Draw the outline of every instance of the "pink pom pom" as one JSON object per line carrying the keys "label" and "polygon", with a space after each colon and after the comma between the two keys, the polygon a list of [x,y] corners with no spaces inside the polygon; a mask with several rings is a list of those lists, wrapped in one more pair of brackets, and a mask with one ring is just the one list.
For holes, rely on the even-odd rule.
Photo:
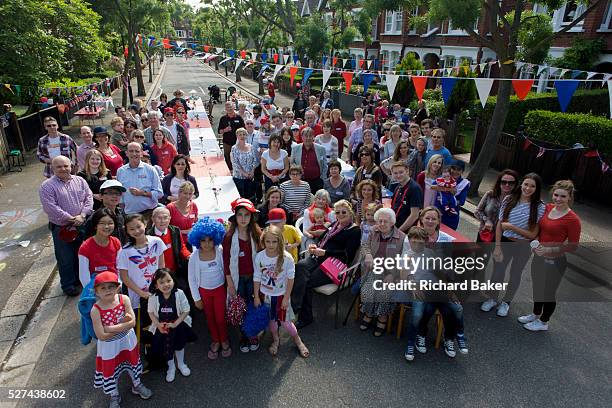
{"label": "pink pom pom", "polygon": [[231,325],[235,326],[239,326],[242,324],[244,316],[246,312],[247,306],[245,300],[238,295],[230,299],[228,307],[226,311],[226,321]]}

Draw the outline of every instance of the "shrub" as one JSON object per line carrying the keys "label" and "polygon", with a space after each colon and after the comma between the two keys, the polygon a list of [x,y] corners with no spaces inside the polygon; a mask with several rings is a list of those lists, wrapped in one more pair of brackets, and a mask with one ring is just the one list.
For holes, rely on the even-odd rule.
{"label": "shrub", "polygon": [[[511,133],[515,133],[518,128],[522,125],[525,117],[530,111],[537,110],[543,110],[555,112],[560,112],[560,107],[556,92],[551,93],[530,93],[525,100],[521,101],[515,96],[511,96],[509,110],[504,127],[504,131]],[[590,113],[593,115],[609,117],[609,97],[607,89],[599,89],[595,90],[578,90],[573,96],[567,110],[568,113]],[[496,102],[496,96],[490,96],[484,109],[478,100],[474,107],[475,115],[486,123],[490,122]]]}
{"label": "shrub", "polygon": [[568,147],[572,147],[576,143],[580,143],[586,147],[593,147],[599,149],[599,151],[609,157],[612,157],[612,140],[609,135],[612,135],[612,122],[605,117],[579,113],[569,113],[553,112],[541,110],[535,110],[528,113],[525,118],[526,131],[528,136],[532,138],[557,144]]}

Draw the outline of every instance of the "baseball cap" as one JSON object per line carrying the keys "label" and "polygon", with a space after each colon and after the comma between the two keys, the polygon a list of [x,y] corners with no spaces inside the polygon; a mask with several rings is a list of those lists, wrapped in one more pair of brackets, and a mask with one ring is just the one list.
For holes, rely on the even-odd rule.
{"label": "baseball cap", "polygon": [[100,186],[99,191],[102,192],[106,189],[113,188],[118,190],[122,192],[123,192],[127,191],[125,187],[123,187],[122,183],[117,180],[113,179],[109,180],[107,180]]}
{"label": "baseball cap", "polygon": [[286,221],[286,214],[283,208],[275,208],[271,210],[270,210],[268,214],[268,219],[267,223],[273,223],[277,222]]}
{"label": "baseball cap", "polygon": [[231,208],[234,213],[236,212],[238,208],[242,207],[246,209],[251,213],[255,213],[259,212],[251,201],[245,198],[238,198],[231,203]]}
{"label": "baseball cap", "polygon": [[267,116],[265,116],[260,119],[260,124],[263,125],[267,123],[268,123],[269,119]]}
{"label": "baseball cap", "polygon": [[109,271],[105,271],[98,274],[95,278],[94,283],[94,287],[104,283],[114,283],[118,285],[119,285],[118,278],[117,274],[113,272]]}
{"label": "baseball cap", "polygon": [[290,129],[293,130],[299,130],[300,126],[296,124],[292,124]]}

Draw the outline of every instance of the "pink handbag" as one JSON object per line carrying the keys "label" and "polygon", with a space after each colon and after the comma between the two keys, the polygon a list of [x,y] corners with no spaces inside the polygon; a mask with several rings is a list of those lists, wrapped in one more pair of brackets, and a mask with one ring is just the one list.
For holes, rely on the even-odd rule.
{"label": "pink handbag", "polygon": [[340,273],[346,270],[347,266],[343,262],[336,258],[332,257],[328,257],[320,266],[320,268],[332,281],[335,285],[340,285],[341,281],[345,276],[340,276]]}

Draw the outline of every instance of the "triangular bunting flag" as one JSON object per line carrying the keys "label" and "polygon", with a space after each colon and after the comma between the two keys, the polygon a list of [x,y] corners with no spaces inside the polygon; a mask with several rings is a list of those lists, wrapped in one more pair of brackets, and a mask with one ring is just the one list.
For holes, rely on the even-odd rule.
{"label": "triangular bunting flag", "polygon": [[245,64],[245,69],[247,68],[255,62],[252,61],[248,61],[246,65]]}
{"label": "triangular bunting flag", "polygon": [[559,78],[563,78],[566,73],[569,72],[569,69],[562,69],[560,73]]}
{"label": "triangular bunting flag", "polygon": [[297,65],[298,59],[299,61],[299,56],[296,54],[294,54],[293,57],[293,61],[294,65]]}
{"label": "triangular bunting flag", "polygon": [[342,76],[343,76],[345,82],[346,92],[347,94],[350,93],[353,77],[353,72],[347,71],[349,72],[342,72]]}
{"label": "triangular bunting flag", "polygon": [[228,54],[231,58],[234,58],[235,54],[235,50],[231,49],[227,50]]}
{"label": "triangular bunting flag", "polygon": [[265,63],[267,60],[268,55],[267,53],[263,53],[259,56],[261,57],[261,61]]}
{"label": "triangular bunting flag", "polygon": [[372,60],[367,60],[367,68],[370,69],[372,65],[373,60],[372,62]]}
{"label": "triangular bunting flag", "polygon": [[421,101],[425,87],[426,87],[427,77],[421,76],[412,76],[412,81],[419,101]]}
{"label": "triangular bunting flag", "polygon": [[571,74],[571,78],[574,79],[581,75],[584,71],[578,70],[573,70]]}
{"label": "triangular bunting flag", "polygon": [[536,76],[539,76],[542,72],[548,68],[546,65],[539,65],[538,68]]}
{"label": "triangular bunting flag", "polygon": [[612,78],[612,74],[605,74],[602,80],[602,86],[601,84],[602,88],[606,83],[607,81],[608,83],[608,80]]}
{"label": "triangular bunting flag", "polygon": [[241,50],[240,53],[240,55],[242,59],[246,59],[246,50]]}
{"label": "triangular bunting flag", "polygon": [[474,80],[481,104],[484,109],[485,106],[492,87],[494,79],[486,78],[474,78]]}
{"label": "triangular bunting flag", "polygon": [[290,74],[290,84],[292,88],[294,84],[294,82],[295,76],[298,70],[299,69],[295,66],[291,66],[289,70]]}
{"label": "triangular bunting flag", "polygon": [[237,59],[236,62],[234,69],[234,73],[236,72],[243,61],[243,59]]}
{"label": "triangular bunting flag", "polygon": [[224,59],[219,63],[219,65],[223,65],[224,64],[232,59],[231,57],[228,57]]}
{"label": "triangular bunting flag", "polygon": [[531,89],[532,85],[533,85],[534,81],[533,79],[513,79],[512,84],[516,94],[519,100],[524,100],[527,95]]}
{"label": "triangular bunting flag", "polygon": [[331,70],[322,69],[322,88],[320,89],[325,89],[325,87],[333,71]]}
{"label": "triangular bunting flag", "polygon": [[338,58],[335,56],[333,57],[332,58],[332,66],[335,66],[337,62]]}
{"label": "triangular bunting flag", "polygon": [[524,62],[517,62],[515,63],[516,71],[519,72],[522,68],[522,67],[526,65],[526,63]]}
{"label": "triangular bunting flag", "polygon": [[[447,105],[450,99],[452,92],[453,89],[455,85],[459,79],[455,77],[446,77],[441,79],[442,94],[443,100],[445,105]],[[421,97],[418,98],[421,99]]]}
{"label": "triangular bunting flag", "polygon": [[257,58],[257,52],[251,52],[251,58],[252,60],[256,60]]}
{"label": "triangular bunting flag", "polygon": [[341,68],[344,68],[346,65],[348,61],[348,59],[342,59],[342,64]]}
{"label": "triangular bunting flag", "polygon": [[285,67],[282,65],[276,65],[274,71],[272,78],[272,81],[274,81],[279,72]]}
{"label": "triangular bunting flag", "polygon": [[278,63],[279,55],[280,54],[277,53],[273,54],[273,60],[276,65]]}
{"label": "triangular bunting flag", "polygon": [[291,55],[285,54],[283,55],[283,59],[285,66],[288,63],[290,56]]}
{"label": "triangular bunting flag", "polygon": [[523,150],[525,151],[529,148],[532,143],[529,139],[525,139],[525,141],[523,145]]}
{"label": "triangular bunting flag", "polygon": [[545,148],[541,147],[539,147],[539,150],[537,155],[536,158],[539,158],[543,156],[546,150]]}
{"label": "triangular bunting flag", "polygon": [[483,73],[485,68],[487,64],[486,63],[483,63],[479,64],[479,67],[480,73]]}
{"label": "triangular bunting flag", "polygon": [[221,54],[223,52],[223,48],[216,47],[215,49],[217,53],[217,54]]}
{"label": "triangular bunting flag", "polygon": [[608,171],[609,167],[610,166],[606,163],[602,161],[601,163],[602,167],[601,165],[602,172],[604,172],[604,173]]}
{"label": "triangular bunting flag", "polygon": [[17,95],[18,96],[20,95],[21,89],[21,85],[14,85]]}
{"label": "triangular bunting flag", "polygon": [[432,75],[435,76],[437,75],[438,71],[438,69],[433,69],[432,71]]}
{"label": "triangular bunting flag", "polygon": [[445,72],[446,76],[449,76],[451,74],[452,68],[445,68]]}
{"label": "triangular bunting flag", "polygon": [[363,67],[364,61],[363,59],[359,59],[358,61],[358,65],[361,70]]}
{"label": "triangular bunting flag", "polygon": [[583,156],[589,158],[599,157],[599,153],[598,150],[591,150],[584,153]]}
{"label": "triangular bunting flag", "polygon": [[389,94],[390,99],[393,99],[394,92],[400,75],[396,75],[388,74],[386,76],[385,74],[385,79],[387,86]]}
{"label": "triangular bunting flag", "polygon": [[322,67],[325,67],[328,59],[328,57],[324,55],[322,58]]}
{"label": "triangular bunting flag", "polygon": [[551,77],[557,73],[560,69],[555,67],[550,67],[549,70],[549,76],[551,76]]}
{"label": "triangular bunting flag", "polygon": [[612,79],[608,79],[607,82],[609,94],[610,113],[610,119],[612,119]]}
{"label": "triangular bunting flag", "polygon": [[562,81],[555,81],[554,86],[557,91],[558,99],[561,107],[561,111],[565,112],[573,95],[576,90],[578,86],[580,81],[576,80],[564,80]]}
{"label": "triangular bunting flag", "polygon": [[366,93],[371,83],[375,76],[374,74],[370,73],[362,73],[361,75],[361,79],[363,83],[364,89],[364,93]]}
{"label": "triangular bunting flag", "polygon": [[5,84],[4,83],[4,87],[10,91],[12,95],[13,94],[14,96],[14,93],[11,87],[11,84],[7,84],[9,83]]}
{"label": "triangular bunting flag", "polygon": [[585,79],[589,80],[594,76],[598,74],[597,72],[587,72],[587,78]]}
{"label": "triangular bunting flag", "polygon": [[303,70],[305,71],[304,72],[302,81],[302,85],[304,85],[309,82],[308,81],[309,77],[312,75],[313,71],[313,69],[311,68],[307,68]]}
{"label": "triangular bunting flag", "polygon": [[263,64],[263,65],[257,77],[258,77],[262,76],[265,71],[269,68],[269,64]]}
{"label": "triangular bunting flag", "polygon": [[469,67],[465,66],[464,65],[463,70],[465,75],[468,75],[469,71]]}
{"label": "triangular bunting flag", "polygon": [[209,52],[210,48],[210,46],[208,45],[204,45],[204,50],[205,52]]}

